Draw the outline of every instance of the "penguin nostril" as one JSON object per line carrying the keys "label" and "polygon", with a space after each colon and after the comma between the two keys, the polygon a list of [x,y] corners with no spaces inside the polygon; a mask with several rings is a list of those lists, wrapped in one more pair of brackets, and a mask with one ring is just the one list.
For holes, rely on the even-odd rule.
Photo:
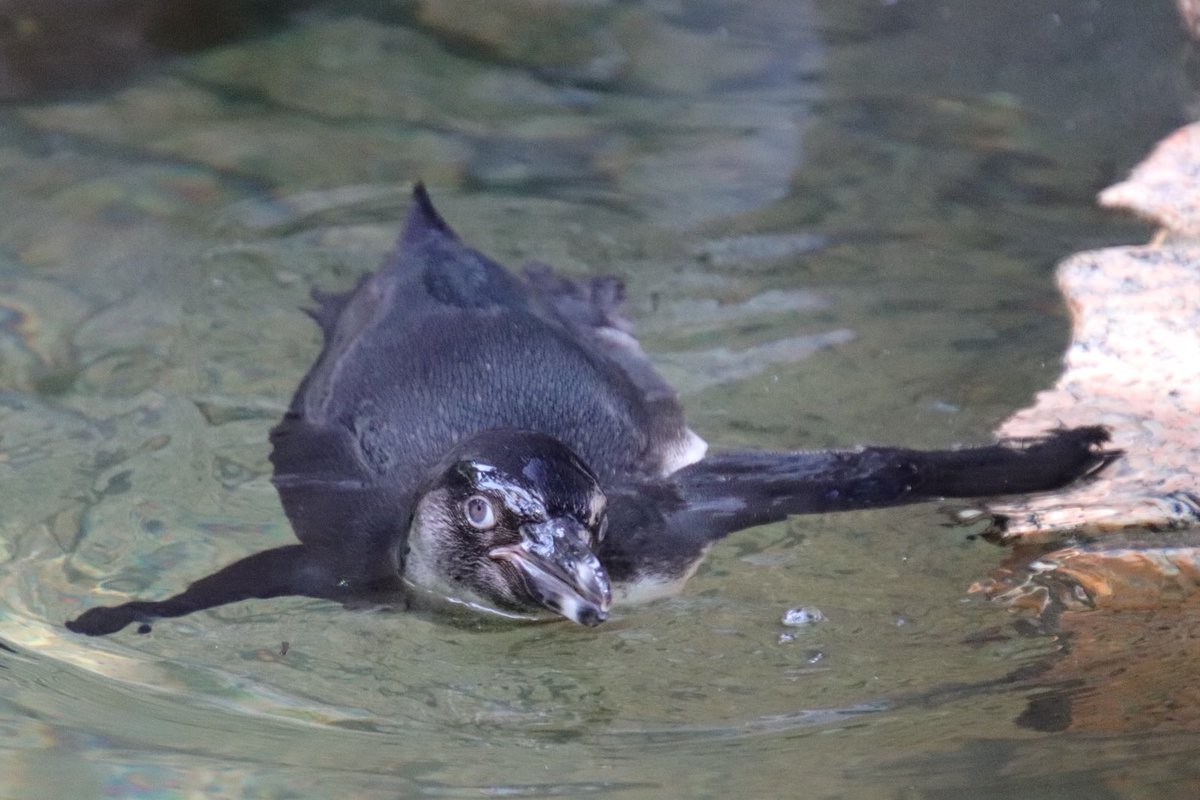
{"label": "penguin nostril", "polygon": [[583,625],[589,627],[593,627],[607,620],[609,615],[608,612],[594,607],[588,607],[580,611],[578,622]]}

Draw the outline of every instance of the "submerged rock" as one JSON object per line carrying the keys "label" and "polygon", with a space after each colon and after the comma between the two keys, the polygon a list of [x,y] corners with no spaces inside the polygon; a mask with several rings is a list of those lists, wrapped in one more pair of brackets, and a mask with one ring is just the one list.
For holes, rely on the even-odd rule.
{"label": "submerged rock", "polygon": [[236,0],[5,0],[0,6],[0,100],[25,100],[63,92],[101,88],[168,54],[205,48],[254,30],[264,22],[282,16],[285,4],[268,0],[245,4]]}

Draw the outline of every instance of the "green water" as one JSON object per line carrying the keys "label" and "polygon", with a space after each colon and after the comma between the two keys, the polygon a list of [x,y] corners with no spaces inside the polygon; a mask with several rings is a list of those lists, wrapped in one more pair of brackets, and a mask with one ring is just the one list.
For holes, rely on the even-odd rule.
{"label": "green water", "polygon": [[[538,2],[426,3],[316,4],[286,25],[206,51],[160,59],[103,91],[33,98],[0,108],[0,679],[0,797],[764,797],[861,798],[1028,797],[1192,796],[1199,773],[1196,733],[1036,733],[1016,722],[1041,686],[1030,667],[1058,657],[1056,637],[1020,635],[1010,612],[967,596],[967,587],[999,562],[1002,552],[947,526],[938,507],[808,518],[746,532],[717,547],[681,597],[620,613],[604,627],[479,628],[294,598],[242,604],[97,641],[68,634],[60,623],[92,604],[168,594],[224,563],[292,538],[270,483],[266,436],[319,347],[314,325],[299,311],[312,287],[341,288],[378,263],[395,232],[413,178],[426,179],[443,213],[467,240],[511,266],[533,260],[625,277],[641,340],[683,394],[693,426],[716,446],[820,447],[878,441],[927,446],[974,442],[1055,378],[1068,327],[1051,279],[1054,262],[1076,249],[1146,239],[1148,229],[1092,209],[1093,193],[1129,168],[1194,105],[1183,71],[1187,46],[1169,7],[1116,2]],[[803,630],[781,625],[784,610],[818,606],[828,620]]]}

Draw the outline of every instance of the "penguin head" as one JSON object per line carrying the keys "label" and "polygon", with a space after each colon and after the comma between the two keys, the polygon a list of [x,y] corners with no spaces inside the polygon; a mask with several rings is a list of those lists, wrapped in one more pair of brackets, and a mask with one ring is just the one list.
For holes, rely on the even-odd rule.
{"label": "penguin head", "polygon": [[595,625],[607,619],[612,596],[609,578],[595,553],[606,527],[606,499],[594,474],[574,452],[553,437],[528,431],[502,430],[481,433],[459,443],[433,471],[416,505],[409,533],[404,575],[410,583],[460,601],[505,612],[535,613],[549,610],[583,625]]}

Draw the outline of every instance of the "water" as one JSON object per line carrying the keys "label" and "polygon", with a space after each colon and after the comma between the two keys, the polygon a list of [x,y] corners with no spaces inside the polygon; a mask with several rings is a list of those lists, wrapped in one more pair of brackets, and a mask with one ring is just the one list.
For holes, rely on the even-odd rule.
{"label": "water", "polygon": [[[627,611],[594,631],[558,624],[516,628],[357,611],[300,598],[248,603],[97,641],[69,635],[60,622],[93,603],[166,594],[238,556],[291,540],[269,480],[266,434],[318,348],[315,327],[298,311],[311,287],[343,288],[380,259],[406,206],[407,180],[426,178],[443,212],[468,240],[510,265],[532,260],[625,276],[644,344],[684,394],[692,423],[716,445],[816,447],[874,441],[929,446],[986,439],[992,425],[1054,380],[1067,326],[1050,278],[1054,261],[1079,248],[1146,239],[1146,228],[1092,210],[1092,197],[1184,116],[1183,41],[1169,9],[1114,2],[962,2],[521,3],[517,19],[435,0],[411,5],[317,4],[288,24],[212,50],[161,60],[100,93],[35,98],[3,108],[0,130],[0,472],[1,797],[780,796],[886,798],[1194,796],[1199,775],[1194,704],[1164,723],[1150,712],[1168,693],[1142,676],[1147,702],[1122,716],[1090,712],[1089,700],[1118,669],[1183,669],[1165,644],[1083,649],[1087,629],[1048,636],[965,593],[1004,553],[949,528],[937,507],[807,518],[740,534],[717,548],[681,597]],[[1110,640],[1165,618],[1185,639],[1196,619],[1168,612],[1110,623]],[[787,628],[782,614],[802,606],[822,609],[820,625]]]}

